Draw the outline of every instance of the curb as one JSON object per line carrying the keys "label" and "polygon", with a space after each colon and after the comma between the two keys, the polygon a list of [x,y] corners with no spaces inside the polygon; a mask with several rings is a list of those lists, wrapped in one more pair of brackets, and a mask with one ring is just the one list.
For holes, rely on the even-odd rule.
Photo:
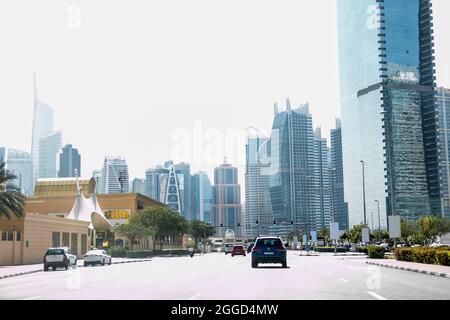
{"label": "curb", "polygon": [[430,275],[439,277],[444,278],[450,278],[450,274],[445,273],[435,272],[418,269],[411,268],[398,266],[391,265],[379,263],[371,262],[366,261],[366,265],[367,264],[395,269],[400,270],[413,272],[417,273]]}
{"label": "curb", "polygon": [[[23,272],[17,273],[13,273],[8,275],[0,276],[0,280],[2,279],[9,278],[17,276],[30,274],[45,271],[40,268],[40,269]],[[153,261],[150,259],[142,259],[138,260],[128,261],[112,262],[112,265],[117,264],[131,263],[144,262]],[[79,267],[84,267],[84,265],[77,265],[77,269]]]}

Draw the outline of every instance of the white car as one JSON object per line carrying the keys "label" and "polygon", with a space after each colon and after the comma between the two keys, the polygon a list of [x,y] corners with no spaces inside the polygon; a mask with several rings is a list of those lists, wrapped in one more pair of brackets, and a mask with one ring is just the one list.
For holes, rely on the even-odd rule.
{"label": "white car", "polygon": [[106,264],[111,265],[112,261],[111,255],[110,257],[105,250],[92,250],[87,252],[84,256],[84,266],[86,267],[90,265],[95,265],[99,264],[104,265]]}
{"label": "white car", "polygon": [[77,257],[71,253],[71,250],[67,247],[59,247],[57,248],[49,248],[44,256],[43,262],[44,264],[44,271],[48,271],[50,267],[54,272],[58,267],[67,270],[71,266],[76,269],[77,265]]}

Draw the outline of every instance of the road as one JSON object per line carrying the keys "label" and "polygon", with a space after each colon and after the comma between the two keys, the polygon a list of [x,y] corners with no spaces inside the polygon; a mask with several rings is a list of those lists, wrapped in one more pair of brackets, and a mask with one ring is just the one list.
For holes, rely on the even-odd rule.
{"label": "road", "polygon": [[27,300],[50,299],[147,299],[182,300],[272,300],[276,299],[287,300],[308,299],[354,300],[439,299],[450,299],[450,279],[404,271],[366,265],[363,257],[335,257],[331,255],[311,256],[299,256],[298,252],[288,252],[288,269],[267,265],[257,269],[250,268],[250,257],[232,257],[219,252],[195,257],[158,257],[148,262],[122,264],[100,267],[80,267],[74,270],[41,272],[0,280],[0,299],[23,299]]}

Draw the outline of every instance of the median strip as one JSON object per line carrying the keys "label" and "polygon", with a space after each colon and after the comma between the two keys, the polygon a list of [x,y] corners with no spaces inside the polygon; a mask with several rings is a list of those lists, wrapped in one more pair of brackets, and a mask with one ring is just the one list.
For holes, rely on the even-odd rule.
{"label": "median strip", "polygon": [[366,261],[366,264],[378,266],[383,267],[392,268],[394,269],[406,271],[429,275],[436,276],[444,278],[450,278],[450,274],[432,271],[430,271],[422,269],[413,268],[409,267],[405,267],[376,262],[372,262]]}

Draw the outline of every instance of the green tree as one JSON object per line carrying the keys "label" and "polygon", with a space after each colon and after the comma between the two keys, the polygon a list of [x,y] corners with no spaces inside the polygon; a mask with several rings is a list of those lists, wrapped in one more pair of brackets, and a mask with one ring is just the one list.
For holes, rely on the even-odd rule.
{"label": "green tree", "polygon": [[401,221],[401,238],[403,242],[407,243],[411,243],[416,235],[418,231],[418,225],[416,221],[402,220]]}
{"label": "green tree", "polygon": [[389,240],[389,234],[387,230],[382,229],[380,230],[373,230],[371,233],[371,239],[375,240],[378,242],[382,242],[386,240]]}
{"label": "green tree", "polygon": [[419,231],[424,241],[423,245],[429,245],[432,243],[437,241],[437,238],[443,235],[449,231],[449,223],[447,219],[439,218],[435,216],[429,216],[420,218],[418,223],[419,227]]}
{"label": "green tree", "polygon": [[214,229],[212,226],[201,221],[194,220],[189,223],[189,234],[194,238],[195,246],[197,246],[198,239],[203,239],[204,242],[208,237],[210,237],[214,235]]}
{"label": "green tree", "polygon": [[320,230],[319,229],[318,236],[322,238],[323,238],[325,243],[328,243],[330,240],[330,230],[328,228],[324,228]]}
{"label": "green tree", "polygon": [[355,225],[348,233],[348,239],[350,243],[358,243],[361,241],[362,237],[362,229],[366,226],[362,225]]}
{"label": "green tree", "polygon": [[0,165],[0,216],[6,216],[6,218],[10,219],[13,217],[22,217],[24,214],[25,197],[21,193],[19,189],[13,186],[9,183],[17,177],[12,174],[6,170],[4,161]]}

